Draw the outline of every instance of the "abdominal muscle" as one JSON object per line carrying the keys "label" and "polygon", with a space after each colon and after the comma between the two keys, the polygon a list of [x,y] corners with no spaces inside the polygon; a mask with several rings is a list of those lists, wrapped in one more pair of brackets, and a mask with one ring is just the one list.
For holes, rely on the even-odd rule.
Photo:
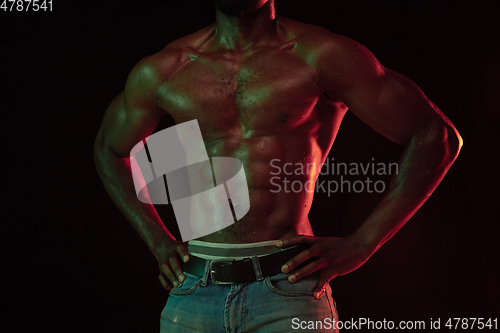
{"label": "abdominal muscle", "polygon": [[[225,156],[238,158],[243,164],[249,192],[250,209],[246,215],[238,221],[221,230],[196,239],[209,242],[222,243],[248,243],[279,239],[301,234],[314,235],[307,216],[312,203],[315,182],[317,174],[312,166],[322,162],[321,150],[309,136],[303,135],[274,135],[242,139],[228,138],[206,146],[209,157]],[[198,206],[196,210],[202,214],[218,214],[212,209],[202,208]],[[211,178],[211,172],[208,168],[203,171],[207,179]],[[304,166],[301,173],[300,165]],[[306,165],[310,167],[307,171]]]}

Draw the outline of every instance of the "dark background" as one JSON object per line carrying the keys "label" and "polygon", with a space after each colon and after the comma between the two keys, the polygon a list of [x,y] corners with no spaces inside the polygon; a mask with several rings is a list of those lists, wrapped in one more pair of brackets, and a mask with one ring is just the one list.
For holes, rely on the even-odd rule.
{"label": "dark background", "polygon": [[[113,98],[122,90],[129,71],[141,58],[159,51],[171,41],[213,23],[214,11],[210,0],[124,2],[107,0],[97,2],[53,0],[53,12],[0,12],[0,72],[4,153],[4,181],[7,189],[2,209],[4,257],[7,264],[3,275],[2,314],[15,325],[1,331],[16,332],[46,329],[51,332],[158,332],[160,312],[168,295],[157,283],[157,262],[110,200],[98,178],[93,161],[93,143],[105,110]],[[426,320],[441,318],[442,324],[450,317],[499,317],[498,222],[498,167],[500,111],[498,8],[495,1],[319,1],[277,0],[277,14],[320,26],[352,38],[368,47],[384,65],[409,77],[441,108],[457,127],[465,142],[461,155],[432,197],[405,227],[357,271],[334,279],[331,284],[341,319],[366,317],[375,320]],[[329,199],[326,194],[317,194],[310,217],[316,234],[341,236],[353,232],[374,207],[381,196],[364,192],[359,194],[338,193]],[[382,138],[352,115],[348,113],[330,156],[344,162],[396,161],[403,148]],[[165,221],[174,219],[169,207],[161,207],[161,214]]]}

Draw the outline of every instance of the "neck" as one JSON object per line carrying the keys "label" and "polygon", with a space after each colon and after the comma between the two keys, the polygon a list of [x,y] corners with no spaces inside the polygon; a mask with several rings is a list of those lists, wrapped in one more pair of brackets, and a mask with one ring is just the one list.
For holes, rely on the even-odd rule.
{"label": "neck", "polygon": [[270,0],[259,8],[239,16],[228,16],[217,10],[216,13],[216,41],[224,48],[232,50],[246,50],[264,43],[276,37],[277,33],[275,15],[274,0]]}

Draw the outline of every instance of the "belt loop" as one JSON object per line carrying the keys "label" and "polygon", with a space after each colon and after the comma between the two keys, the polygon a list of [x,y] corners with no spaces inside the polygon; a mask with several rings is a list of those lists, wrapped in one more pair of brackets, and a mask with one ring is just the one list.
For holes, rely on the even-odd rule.
{"label": "belt loop", "polygon": [[251,257],[252,262],[256,278],[257,281],[259,281],[263,280],[263,277],[259,261],[258,257]]}
{"label": "belt loop", "polygon": [[201,281],[201,286],[205,287],[207,285],[208,277],[210,273],[210,268],[212,260],[206,260],[202,278]]}

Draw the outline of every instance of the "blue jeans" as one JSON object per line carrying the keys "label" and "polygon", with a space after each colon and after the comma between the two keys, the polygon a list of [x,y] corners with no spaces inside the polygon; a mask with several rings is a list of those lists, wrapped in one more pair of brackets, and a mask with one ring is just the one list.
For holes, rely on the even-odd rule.
{"label": "blue jeans", "polygon": [[175,332],[203,332],[207,333],[228,332],[291,332],[307,328],[311,332],[339,332],[332,327],[332,322],[338,320],[336,306],[331,296],[331,290],[329,286],[319,299],[315,298],[312,293],[319,279],[319,272],[292,284],[287,281],[288,274],[278,274],[255,282],[224,285],[215,284],[208,279],[208,267],[202,278],[185,272],[186,279],[182,285],[172,290],[162,313],[160,322],[161,326],[160,333]]}

